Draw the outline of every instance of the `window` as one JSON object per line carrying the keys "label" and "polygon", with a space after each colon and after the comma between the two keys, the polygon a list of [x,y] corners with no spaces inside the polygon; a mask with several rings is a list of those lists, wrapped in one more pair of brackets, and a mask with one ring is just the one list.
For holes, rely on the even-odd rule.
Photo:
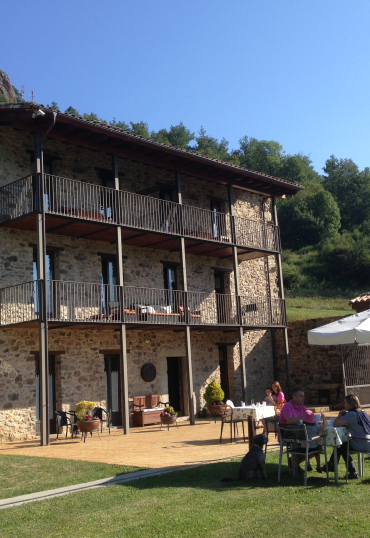
{"label": "window", "polygon": [[213,225],[213,233],[216,239],[217,238],[222,234],[221,233],[221,226],[220,217],[217,213],[221,213],[221,202],[211,201],[211,210],[213,213],[212,219]]}
{"label": "window", "polygon": [[[46,251],[46,279],[47,311],[48,317],[52,317],[54,310],[54,305],[53,294],[55,275],[54,256],[54,252]],[[34,286],[34,303],[35,313],[38,314],[39,312],[39,305],[38,286],[37,282],[39,278],[37,263],[37,250],[33,250],[33,280],[35,281]]]}
{"label": "window", "polygon": [[117,278],[117,266],[115,257],[111,256],[113,257],[107,258],[102,258],[102,295],[103,313],[108,315],[119,306],[118,303],[118,297]]}
{"label": "window", "polygon": [[177,265],[167,264],[163,264],[163,268],[164,286],[166,293],[165,300],[168,306],[170,305],[174,308],[172,310],[173,312],[177,311],[175,303],[177,303],[177,295],[175,290],[178,290],[177,269]]}
{"label": "window", "polygon": [[[101,214],[107,219],[112,219],[113,217],[112,200],[113,202],[113,193],[110,191],[102,191],[101,196],[100,205],[101,203]],[[98,169],[99,177],[99,184],[103,187],[111,189],[115,189],[113,174],[112,170]]]}

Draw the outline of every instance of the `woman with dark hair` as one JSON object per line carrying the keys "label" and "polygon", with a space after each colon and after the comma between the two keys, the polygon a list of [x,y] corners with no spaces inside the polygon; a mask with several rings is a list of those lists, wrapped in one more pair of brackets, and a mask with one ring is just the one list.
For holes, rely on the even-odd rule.
{"label": "woman with dark hair", "polygon": [[281,403],[285,401],[285,396],[278,381],[273,381],[271,384],[271,389],[266,389],[267,398],[266,399],[274,405]]}
{"label": "woman with dark hair", "polygon": [[[355,437],[361,437],[365,439],[350,439],[350,449],[362,451],[366,452],[370,452],[370,419],[368,414],[361,410],[361,405],[357,396],[350,394],[345,397],[344,403],[345,407],[345,411],[340,411],[333,424],[334,427],[347,426],[351,435]],[[358,477],[357,471],[352,456],[349,457],[348,474],[348,479],[357,479]],[[347,441],[337,448],[338,459],[339,461],[341,455],[346,463],[347,457]],[[334,472],[334,455],[333,453],[328,463],[329,471]],[[322,467],[323,471],[326,468]]]}

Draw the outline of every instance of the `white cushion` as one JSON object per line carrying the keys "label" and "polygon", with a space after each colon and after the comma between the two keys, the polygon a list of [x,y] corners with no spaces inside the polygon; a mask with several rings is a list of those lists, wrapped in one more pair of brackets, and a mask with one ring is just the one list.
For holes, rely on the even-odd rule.
{"label": "white cushion", "polygon": [[233,409],[234,407],[234,405],[232,401],[231,400],[227,400],[226,403],[226,405],[228,405],[232,407]]}
{"label": "white cushion", "polygon": [[167,306],[163,306],[155,305],[154,307],[156,312],[159,313],[163,313],[167,314],[171,313],[172,309],[171,310],[171,305]]}

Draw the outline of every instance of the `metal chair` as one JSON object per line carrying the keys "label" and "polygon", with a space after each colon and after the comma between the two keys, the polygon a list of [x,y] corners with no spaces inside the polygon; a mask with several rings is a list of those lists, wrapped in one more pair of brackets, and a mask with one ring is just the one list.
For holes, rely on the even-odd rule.
{"label": "metal chair", "polygon": [[[280,441],[279,465],[278,474],[278,483],[280,483],[282,458],[285,453],[287,455],[289,472],[290,472],[290,460],[292,475],[295,476],[296,469],[298,465],[298,456],[305,456],[304,486],[307,486],[307,469],[310,455],[322,453],[319,447],[316,449],[309,449],[309,442],[319,439],[319,435],[312,437],[308,437],[306,426],[304,425],[277,425]],[[327,461],[327,455],[326,444],[324,444],[325,465],[327,476],[327,481],[329,481],[329,477]],[[304,444],[304,447],[296,445],[301,445]],[[286,449],[284,452],[284,445]]]}
{"label": "metal chair", "polygon": [[[364,458],[365,454],[366,454],[370,455],[370,441],[368,438],[353,436],[349,433],[349,440],[347,444],[347,454],[346,479],[346,483],[348,483],[348,474],[349,458],[350,454],[357,454],[358,456],[358,470],[361,477],[365,476],[364,475]],[[369,450],[367,451],[357,450],[350,448],[350,440],[353,439],[364,440],[368,441],[369,445]]]}
{"label": "metal chair", "polygon": [[236,431],[239,439],[238,427],[238,423],[242,423],[243,435],[244,442],[245,442],[244,421],[239,419],[233,419],[233,408],[229,405],[223,404],[219,406],[221,412],[222,418],[221,426],[220,443],[222,442],[223,427],[225,423],[230,424],[230,431],[231,443],[232,441],[232,430],[234,426],[234,437],[236,440]]}
{"label": "metal chair", "polygon": [[[66,439],[68,435],[68,427],[71,427],[71,435],[73,440],[74,435],[74,431],[77,431],[78,429],[76,422],[75,412],[55,411],[56,418],[57,440],[59,439],[59,428],[66,426]],[[73,419],[69,418],[73,416]]]}
{"label": "metal chair", "polygon": [[95,407],[92,411],[92,416],[100,419],[101,428],[101,432],[102,434],[103,427],[103,423],[106,423],[108,428],[109,434],[110,436],[110,429],[112,424],[111,411],[107,412],[104,408],[100,407]]}

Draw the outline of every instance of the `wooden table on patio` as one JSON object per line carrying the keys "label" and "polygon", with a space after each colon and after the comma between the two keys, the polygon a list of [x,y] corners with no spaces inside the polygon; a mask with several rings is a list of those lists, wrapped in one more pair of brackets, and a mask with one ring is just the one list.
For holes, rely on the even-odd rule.
{"label": "wooden table on patio", "polygon": [[261,419],[275,416],[275,408],[272,406],[262,405],[258,406],[254,405],[248,405],[250,406],[238,407],[233,407],[233,419],[240,420],[248,420],[248,437],[249,449],[251,448],[252,444],[253,437],[255,436],[255,422],[261,420]]}
{"label": "wooden table on patio", "polygon": [[322,430],[320,439],[317,441],[319,445],[333,446],[334,458],[334,462],[335,482],[338,483],[338,465],[337,448],[341,446],[344,442],[348,442],[349,437],[348,434],[348,429],[346,426],[338,427],[329,426]]}

